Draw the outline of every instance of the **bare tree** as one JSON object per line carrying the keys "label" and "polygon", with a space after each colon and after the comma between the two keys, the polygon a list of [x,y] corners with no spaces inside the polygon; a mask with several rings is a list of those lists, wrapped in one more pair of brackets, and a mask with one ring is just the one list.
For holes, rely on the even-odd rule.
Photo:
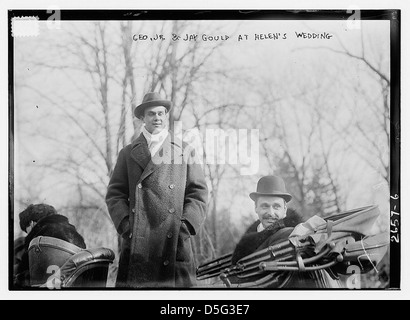
{"label": "bare tree", "polygon": [[[350,100],[340,107],[352,113],[351,120],[346,126],[338,126],[327,117],[332,116],[329,112],[324,118],[338,133],[350,149],[358,155],[383,178],[388,185],[390,180],[389,158],[388,153],[390,142],[390,81],[389,66],[387,57],[388,51],[388,45],[373,38],[362,28],[360,32],[360,40],[356,48],[349,48],[338,35],[337,38],[340,48],[336,49],[331,47],[319,46],[311,48],[302,48],[297,50],[324,50],[341,57],[345,63],[339,64],[344,67],[340,69],[346,76],[348,72],[358,77],[345,76],[354,80],[341,84],[351,93],[355,100]],[[359,72],[362,66],[365,72]],[[359,116],[357,110],[361,110]]]}

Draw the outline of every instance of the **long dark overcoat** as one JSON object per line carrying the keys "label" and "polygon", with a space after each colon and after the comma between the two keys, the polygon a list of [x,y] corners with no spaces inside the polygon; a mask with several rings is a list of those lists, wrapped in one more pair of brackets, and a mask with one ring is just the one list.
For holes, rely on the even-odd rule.
{"label": "long dark overcoat", "polygon": [[[171,132],[165,140],[159,151],[151,158],[146,139],[142,134],[132,143],[121,150],[107,189],[106,201],[111,218],[119,233],[125,235],[122,242],[116,286],[121,287],[189,287],[195,285],[195,268],[191,236],[196,234],[205,218],[208,194],[208,190],[201,165],[195,162],[194,150],[188,145],[176,139]],[[121,222],[129,220],[129,230],[120,230]]]}

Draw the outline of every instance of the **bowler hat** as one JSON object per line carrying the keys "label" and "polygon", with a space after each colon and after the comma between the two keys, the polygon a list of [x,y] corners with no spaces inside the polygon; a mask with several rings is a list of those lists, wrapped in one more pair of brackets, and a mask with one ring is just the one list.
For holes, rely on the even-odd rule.
{"label": "bowler hat", "polygon": [[285,184],[282,178],[275,176],[263,176],[258,182],[257,187],[257,191],[249,194],[250,198],[255,202],[258,196],[275,196],[284,198],[285,201],[288,202],[293,198],[286,190]]}
{"label": "bowler hat", "polygon": [[146,93],[141,104],[137,106],[134,110],[134,114],[137,118],[141,119],[144,115],[144,111],[147,107],[158,106],[163,106],[167,109],[168,113],[171,108],[173,102],[166,100],[161,97],[159,93],[155,92],[148,92],[150,93]]}

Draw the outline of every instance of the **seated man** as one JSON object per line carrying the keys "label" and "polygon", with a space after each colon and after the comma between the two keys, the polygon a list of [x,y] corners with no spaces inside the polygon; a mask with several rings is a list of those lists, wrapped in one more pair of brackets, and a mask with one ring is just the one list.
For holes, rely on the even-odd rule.
{"label": "seated man", "polygon": [[[280,177],[274,176],[264,176],[258,182],[257,187],[257,191],[250,194],[250,198],[255,202],[255,210],[259,219],[249,227],[238,243],[232,255],[232,264],[234,264],[244,257],[269,246],[269,244],[281,240],[287,239],[296,225],[303,222],[302,218],[294,210],[287,207],[287,203],[293,198],[286,190],[285,183]],[[322,287],[341,287],[324,271],[319,272],[295,272],[292,276],[286,287],[301,288]]]}
{"label": "seated man", "polygon": [[286,190],[284,182],[280,177],[274,176],[264,176],[258,182],[257,187],[257,191],[250,194],[250,198],[255,202],[255,211],[259,219],[252,224],[247,230],[237,245],[232,257],[232,263],[234,264],[243,257],[252,253],[258,249],[267,239],[276,234],[279,237],[283,232],[286,227],[294,227],[303,221],[301,216],[293,209],[287,207],[287,203],[293,198]]}
{"label": "seated man", "polygon": [[19,215],[21,229],[28,234],[27,235],[24,241],[24,245],[21,252],[14,252],[20,256],[21,256],[21,260],[15,268],[14,283],[16,287],[25,287],[30,286],[29,262],[28,253],[29,243],[35,238],[39,236],[45,236],[57,238],[71,243],[81,248],[85,249],[86,247],[83,237],[79,234],[74,226],[69,223],[68,218],[62,215],[58,214],[54,207],[46,204],[31,204],[23,211]]}

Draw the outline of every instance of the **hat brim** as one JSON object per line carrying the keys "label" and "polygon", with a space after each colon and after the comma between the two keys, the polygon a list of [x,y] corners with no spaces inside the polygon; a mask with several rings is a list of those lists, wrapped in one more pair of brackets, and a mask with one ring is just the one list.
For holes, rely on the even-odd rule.
{"label": "hat brim", "polygon": [[152,101],[149,101],[141,104],[137,106],[134,110],[134,114],[137,118],[141,119],[144,115],[144,112],[146,108],[156,106],[162,106],[166,108],[168,112],[169,112],[172,106],[172,105],[171,101],[165,100],[156,100]]}
{"label": "hat brim", "polygon": [[285,202],[287,202],[291,201],[292,197],[290,194],[286,193],[263,193],[253,192],[249,194],[249,195],[252,200],[256,202],[257,197],[262,196],[275,196],[279,197],[284,198]]}

